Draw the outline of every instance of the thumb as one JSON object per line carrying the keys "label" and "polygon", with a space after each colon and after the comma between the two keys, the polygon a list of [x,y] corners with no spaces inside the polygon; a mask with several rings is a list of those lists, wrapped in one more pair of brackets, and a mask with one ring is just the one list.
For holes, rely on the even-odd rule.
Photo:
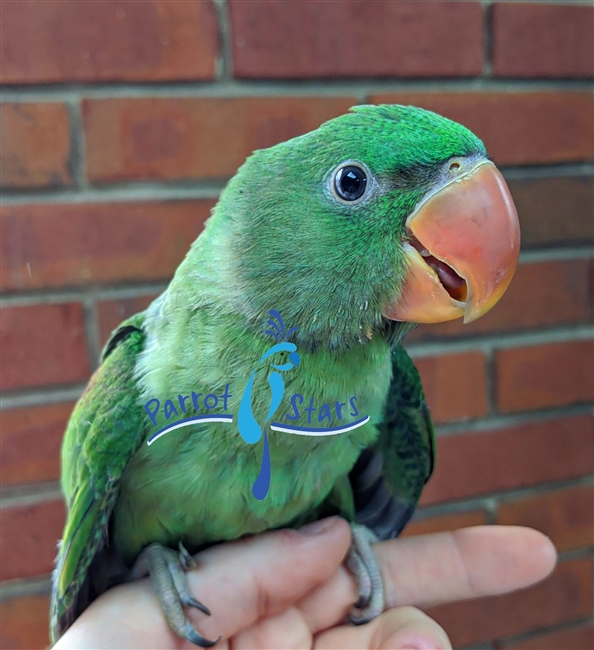
{"label": "thumb", "polygon": [[451,650],[452,646],[444,630],[434,621],[418,609],[411,607],[403,607],[395,609],[388,610],[368,624],[356,627],[346,626],[334,628],[317,636],[316,640],[315,649],[325,650],[336,649],[345,650],[367,648],[375,650]]}

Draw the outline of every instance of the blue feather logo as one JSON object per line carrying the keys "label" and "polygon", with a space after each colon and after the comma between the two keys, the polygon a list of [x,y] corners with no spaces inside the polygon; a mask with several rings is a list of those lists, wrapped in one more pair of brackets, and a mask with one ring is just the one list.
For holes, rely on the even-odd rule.
{"label": "blue feather logo", "polygon": [[255,444],[264,436],[264,445],[260,471],[258,476],[252,488],[252,493],[256,499],[263,500],[269,492],[271,471],[268,441],[265,427],[281,404],[285,389],[284,377],[279,373],[288,371],[298,366],[300,362],[300,357],[295,344],[287,341],[290,335],[299,328],[293,326],[286,332],[281,314],[272,308],[269,312],[272,318],[268,320],[269,329],[264,332],[270,335],[278,342],[266,351],[258,361],[259,365],[276,353],[288,352],[288,362],[283,364],[270,364],[279,372],[273,371],[268,377],[268,381],[271,391],[271,400],[264,426],[264,433],[254,416],[252,410],[252,393],[257,367],[251,374],[241,400],[238,415],[238,427],[240,435],[249,444]]}

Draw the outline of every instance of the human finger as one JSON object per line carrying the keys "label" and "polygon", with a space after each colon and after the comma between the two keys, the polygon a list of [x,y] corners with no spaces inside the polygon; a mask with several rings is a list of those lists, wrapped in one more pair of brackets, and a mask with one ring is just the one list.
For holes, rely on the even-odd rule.
{"label": "human finger", "polygon": [[[330,578],[342,561],[350,541],[349,525],[337,516],[298,530],[284,530],[267,533],[211,548],[197,556],[198,567],[187,573],[191,594],[211,608],[212,616],[208,617],[193,609],[186,609],[186,614],[204,637],[211,638],[222,636],[221,648],[225,647],[224,641],[263,617],[271,616],[284,610],[306,593]],[[108,591],[84,611],[56,647],[60,649],[109,648],[186,648],[195,647],[173,634],[167,625],[156,596],[149,581],[145,579],[116,587]]]}
{"label": "human finger", "polygon": [[[375,548],[384,584],[386,609],[408,605],[424,606],[437,603],[499,594],[528,586],[546,577],[553,570],[556,560],[556,552],[550,540],[540,532],[524,527],[482,526],[450,532],[392,540],[378,543]],[[317,588],[298,603],[313,632],[324,629],[341,621],[357,598],[356,583],[350,571],[343,565],[328,582]]]}
{"label": "human finger", "polygon": [[371,650],[398,650],[402,649],[413,650],[451,650],[452,646],[445,631],[433,620],[418,609],[411,607],[404,607],[388,610],[368,624],[359,626],[339,626],[319,634],[314,645],[315,650],[359,650],[363,648]]}

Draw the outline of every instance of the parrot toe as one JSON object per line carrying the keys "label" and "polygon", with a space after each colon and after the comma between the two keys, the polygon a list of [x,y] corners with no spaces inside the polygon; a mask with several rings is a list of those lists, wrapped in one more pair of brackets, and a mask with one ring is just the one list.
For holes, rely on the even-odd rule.
{"label": "parrot toe", "polygon": [[367,623],[381,614],[384,609],[384,591],[380,568],[372,545],[379,540],[369,528],[356,524],[351,524],[352,536],[351,544],[347,557],[347,565],[355,577],[358,588],[358,600],[353,606],[349,614],[350,621],[356,625]]}
{"label": "parrot toe", "polygon": [[221,637],[213,641],[200,635],[185,615],[182,607],[194,607],[207,615],[211,615],[210,609],[193,597],[189,590],[187,578],[185,571],[190,568],[196,566],[196,562],[180,542],[179,552],[155,543],[145,548],[138,558],[130,573],[130,579],[137,579],[148,574],[151,580],[166,619],[172,631],[179,636],[200,647],[207,648],[214,646],[219,641]]}

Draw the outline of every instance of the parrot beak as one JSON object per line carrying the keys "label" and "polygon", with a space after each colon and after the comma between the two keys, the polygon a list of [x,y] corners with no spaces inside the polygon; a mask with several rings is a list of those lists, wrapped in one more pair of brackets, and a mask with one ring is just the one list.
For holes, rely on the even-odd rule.
{"label": "parrot beak", "polygon": [[399,299],[384,312],[384,317],[394,320],[422,323],[436,323],[463,317],[465,323],[475,320],[490,310],[500,299],[510,283],[518,261],[520,242],[520,228],[516,210],[508,188],[502,175],[491,162],[484,160],[422,201],[406,221],[409,240],[403,244],[408,266],[408,270]]}

